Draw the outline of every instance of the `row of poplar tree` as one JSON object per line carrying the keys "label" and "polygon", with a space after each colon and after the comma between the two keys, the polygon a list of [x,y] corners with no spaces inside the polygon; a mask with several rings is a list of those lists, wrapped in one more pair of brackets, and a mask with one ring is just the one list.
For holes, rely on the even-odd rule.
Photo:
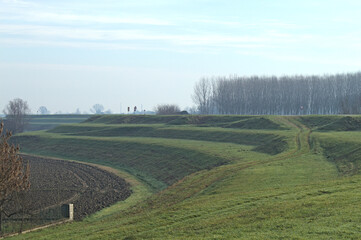
{"label": "row of poplar tree", "polygon": [[212,78],[213,79],[203,78],[194,86],[194,92],[192,97],[200,114],[230,114],[261,115],[265,114],[284,115],[327,114],[361,114],[361,72],[353,73],[332,75],[314,76],[304,76],[300,75],[276,77],[277,76],[263,76],[241,77],[236,76]]}

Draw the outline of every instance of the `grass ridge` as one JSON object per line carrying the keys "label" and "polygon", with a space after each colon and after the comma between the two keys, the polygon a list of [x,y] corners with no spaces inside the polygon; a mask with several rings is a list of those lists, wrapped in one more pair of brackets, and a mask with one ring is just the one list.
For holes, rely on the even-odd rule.
{"label": "grass ridge", "polygon": [[[138,165],[144,162],[133,162],[143,145],[149,150],[147,161],[156,162],[157,157],[164,156],[174,156],[165,160],[170,164],[176,163],[188,152],[194,151],[195,155],[188,159],[205,158],[199,165],[214,161],[220,163],[186,173],[153,194],[130,206],[110,208],[83,221],[40,231],[25,236],[29,239],[44,239],[51,238],[72,239],[76,238],[89,239],[284,239],[329,239],[360,238],[359,225],[361,210],[354,207],[361,199],[361,194],[358,190],[361,186],[361,177],[358,173],[359,166],[361,133],[356,128],[352,131],[340,131],[343,116],[216,116],[102,116],[95,116],[84,123],[61,126],[48,132],[27,133],[16,137],[30,153],[41,140],[43,147],[56,147],[55,142],[70,141],[66,145],[80,146],[82,142],[93,141],[104,146],[115,144],[120,148],[134,149],[132,162]],[[243,123],[253,124],[258,128],[236,129],[226,127]],[[274,154],[269,150],[262,152],[258,148],[273,148],[282,147]],[[243,139],[230,141],[231,133]],[[163,153],[152,160],[149,156],[158,152]],[[115,134],[105,135],[118,127],[119,131]],[[93,162],[106,163],[94,158]],[[334,128],[322,129],[325,125]],[[218,140],[213,134],[219,133]],[[340,174],[340,170],[344,169],[345,174]],[[106,156],[106,151],[98,156]],[[32,137],[40,139],[25,140]],[[152,172],[160,170],[153,167]],[[245,145],[245,140],[252,144]],[[265,136],[272,136],[269,140]]]}

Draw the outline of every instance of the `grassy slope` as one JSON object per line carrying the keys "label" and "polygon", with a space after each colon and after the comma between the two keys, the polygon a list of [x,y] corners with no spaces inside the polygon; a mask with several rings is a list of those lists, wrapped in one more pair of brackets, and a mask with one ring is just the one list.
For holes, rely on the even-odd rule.
{"label": "grassy slope", "polygon": [[[361,185],[361,177],[352,165],[338,163],[337,159],[357,161],[360,132],[325,132],[325,130],[311,133],[310,127],[316,131],[317,124],[330,125],[334,119],[312,119],[289,117],[266,117],[278,126],[267,130],[230,130],[241,136],[257,135],[259,142],[254,141],[254,145],[241,145],[235,141],[221,143],[213,138],[214,132],[219,131],[229,135],[227,126],[246,120],[248,125],[253,125],[249,118],[238,119],[234,115],[223,119],[210,116],[209,122],[197,119],[197,127],[188,124],[195,121],[180,119],[164,120],[162,125],[151,125],[155,119],[136,119],[146,129],[142,137],[143,129],[135,133],[131,128],[132,135],[109,137],[104,134],[110,127],[122,128],[116,125],[108,126],[94,125],[94,129],[87,129],[90,133],[85,135],[80,123],[78,134],[74,134],[76,125],[70,126],[69,131],[60,130],[55,133],[38,133],[17,138],[24,144],[23,149],[47,155],[59,155],[84,161],[90,159],[75,154],[76,150],[65,156],[63,151],[44,150],[45,144],[39,149],[31,144],[35,137],[49,143],[72,141],[70,145],[79,146],[84,140],[87,145],[92,140],[104,146],[115,143],[121,144],[136,143],[134,149],[139,145],[149,150],[159,147],[169,155],[177,151],[178,155],[167,160],[168,164],[172,165],[189,152],[196,152],[201,155],[192,157],[209,159],[212,163],[212,157],[227,165],[207,167],[202,170],[184,172],[184,178],[180,175],[177,179],[181,179],[166,189],[131,207],[120,208],[120,203],[82,221],[20,236],[17,238],[32,239],[47,239],[51,238],[72,239],[86,238],[91,239],[131,239],[154,238],[191,239],[195,238],[224,239],[237,238],[252,239],[313,239],[360,238],[360,224],[361,210],[355,206],[361,199],[361,194],[358,190]],[[263,141],[268,142],[267,138],[258,137],[273,133],[274,140],[281,139],[289,144],[287,149],[283,145],[283,152],[275,155],[257,152],[257,147],[264,147]],[[149,129],[169,128],[169,121],[182,122],[188,126],[172,126],[172,134],[179,136],[172,140],[163,136],[149,137]],[[183,129],[191,132],[192,126],[196,132],[201,131],[200,126],[206,130],[201,134],[194,134],[193,140],[185,140],[179,135]],[[97,157],[91,161],[127,170],[128,166],[105,162]],[[98,124],[123,122],[128,120],[107,119],[103,117],[95,119]],[[164,180],[156,178],[152,172],[157,171],[167,172],[155,168],[147,174],[167,185]],[[254,122],[263,122],[255,128],[261,129],[265,121],[258,119]],[[153,162],[157,159],[147,158],[147,165]],[[101,154],[94,146],[91,151]],[[214,127],[218,125],[217,129],[209,129],[206,125]],[[341,169],[352,169],[345,172]],[[142,179],[147,182],[153,179]],[[203,136],[197,140],[196,136]],[[336,120],[335,126],[339,126]]]}
{"label": "grassy slope", "polygon": [[34,131],[50,129],[65,123],[78,123],[86,120],[91,116],[89,115],[80,115],[72,114],[68,115],[64,114],[64,115],[57,114],[55,115],[30,115],[29,123],[26,127],[25,131]]}
{"label": "grassy slope", "polygon": [[287,143],[281,131],[274,131],[274,132],[258,130],[240,130],[210,127],[204,128],[206,127],[184,126],[168,126],[158,125],[154,126],[144,125],[129,125],[87,124],[79,124],[75,125],[64,125],[48,131],[54,133],[61,133],[69,135],[95,137],[114,137],[118,136],[139,137],[164,138],[179,139],[196,140],[200,141],[225,142],[247,145],[256,146],[253,150],[270,154],[277,154],[283,151],[287,148]]}

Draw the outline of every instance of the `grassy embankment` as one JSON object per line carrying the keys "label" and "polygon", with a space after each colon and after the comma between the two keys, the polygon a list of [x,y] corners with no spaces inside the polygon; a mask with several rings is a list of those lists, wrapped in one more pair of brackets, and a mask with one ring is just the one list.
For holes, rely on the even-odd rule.
{"label": "grassy embankment", "polygon": [[30,131],[47,130],[53,128],[62,124],[73,123],[78,123],[84,121],[90,117],[92,115],[88,115],[66,114],[57,114],[55,115],[30,115],[29,118],[29,124],[26,126],[25,131]]}
{"label": "grassy embankment", "polygon": [[[26,133],[16,137],[22,148],[22,152],[101,164],[128,173],[134,184],[135,197],[104,210],[82,221],[23,235],[17,238],[42,239],[56,238],[65,239],[105,239],[170,238],[174,239],[215,238],[275,239],[280,238],[306,239],[359,238],[361,213],[357,206],[361,199],[361,194],[358,190],[361,185],[358,157],[361,151],[357,146],[361,135],[357,126],[358,118],[330,117],[275,117],[209,116],[205,117],[189,116],[168,117],[148,116],[104,116],[91,119],[85,123],[60,126],[47,132]],[[351,127],[344,129],[342,121],[347,121]]]}

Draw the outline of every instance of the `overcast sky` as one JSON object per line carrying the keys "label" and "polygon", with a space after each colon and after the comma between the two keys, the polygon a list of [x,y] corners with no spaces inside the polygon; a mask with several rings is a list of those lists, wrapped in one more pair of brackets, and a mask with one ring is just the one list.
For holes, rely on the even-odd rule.
{"label": "overcast sky", "polygon": [[357,0],[227,0],[101,0],[36,0],[0,0],[0,111],[11,100],[18,97],[27,100],[34,114],[41,105],[45,106],[52,112],[75,112],[77,108],[87,112],[96,102],[116,113],[125,112],[128,105],[149,110],[161,103],[175,103],[183,108],[193,105],[191,98],[194,84],[202,77],[238,75],[269,75],[341,73],[360,70],[361,60],[361,1]]}

